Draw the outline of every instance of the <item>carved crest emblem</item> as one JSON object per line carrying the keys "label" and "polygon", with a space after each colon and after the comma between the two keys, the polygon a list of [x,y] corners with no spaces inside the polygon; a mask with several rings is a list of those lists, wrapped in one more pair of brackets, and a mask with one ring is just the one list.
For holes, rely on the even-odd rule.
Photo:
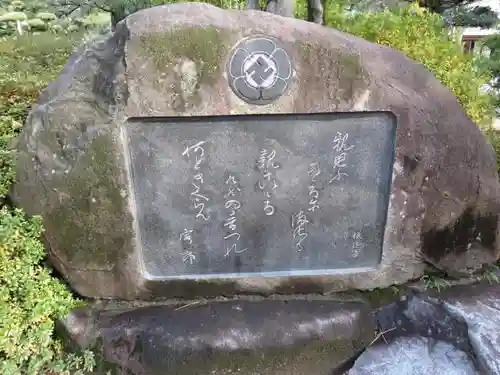
{"label": "carved crest emblem", "polygon": [[260,36],[246,38],[242,40],[234,46],[229,59],[227,69],[227,75],[230,86],[235,94],[243,100],[249,103],[262,105],[267,104],[277,99],[286,91],[290,84],[293,73],[292,61],[280,41],[275,38],[267,36]]}

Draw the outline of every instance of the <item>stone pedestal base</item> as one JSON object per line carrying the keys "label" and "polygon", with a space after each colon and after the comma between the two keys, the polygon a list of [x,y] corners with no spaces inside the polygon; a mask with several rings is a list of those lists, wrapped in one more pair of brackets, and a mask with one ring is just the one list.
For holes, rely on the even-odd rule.
{"label": "stone pedestal base", "polygon": [[461,374],[465,375],[500,374],[500,284],[485,284],[453,287],[441,292],[411,293],[390,304],[372,310],[369,303],[359,300],[307,299],[240,300],[185,303],[181,305],[167,304],[143,307],[98,307],[75,310],[61,326],[69,341],[79,348],[93,348],[102,358],[96,373],[100,375],[112,370],[110,374],[159,375],[342,375]]}
{"label": "stone pedestal base", "polygon": [[369,315],[369,306],[362,302],[343,302],[328,300],[267,300],[257,301],[240,300],[203,303],[195,303],[182,306],[152,306],[126,310],[101,310],[88,308],[74,311],[63,324],[66,333],[74,344],[81,348],[95,347],[105,360],[99,365],[98,374],[102,373],[114,367],[117,374],[131,373],[135,375],[169,375],[173,374],[206,375],[212,374],[329,375],[372,341],[376,334],[373,322]]}

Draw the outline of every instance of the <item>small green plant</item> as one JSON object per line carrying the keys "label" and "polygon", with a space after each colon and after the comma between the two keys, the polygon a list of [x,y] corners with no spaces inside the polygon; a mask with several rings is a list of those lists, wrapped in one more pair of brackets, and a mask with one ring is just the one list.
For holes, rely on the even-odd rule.
{"label": "small green plant", "polygon": [[438,291],[438,292],[447,288],[451,286],[451,284],[449,281],[438,275],[428,274],[424,274],[421,279],[424,282],[424,286],[426,290],[433,289]]}
{"label": "small green plant", "polygon": [[384,305],[392,303],[405,295],[405,291],[404,287],[394,285],[386,288],[376,288],[372,290],[363,292],[362,294],[365,298],[369,300],[372,306],[372,307],[376,308]]}
{"label": "small green plant", "polygon": [[484,280],[491,284],[498,283],[500,283],[500,269],[499,265],[495,264],[489,266],[485,269],[480,277],[479,276],[480,280]]}

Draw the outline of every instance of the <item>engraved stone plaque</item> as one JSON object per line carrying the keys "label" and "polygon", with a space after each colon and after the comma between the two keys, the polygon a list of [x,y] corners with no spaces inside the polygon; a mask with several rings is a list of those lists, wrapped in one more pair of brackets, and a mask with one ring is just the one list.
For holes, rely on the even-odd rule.
{"label": "engraved stone plaque", "polygon": [[132,188],[140,253],[146,278],[163,279],[191,279],[207,277],[288,276],[312,276],[333,274],[350,269],[374,268],[380,263],[390,193],[396,130],[396,118],[389,112],[352,112],[290,115],[261,115],[130,119],[124,126],[128,148],[129,176]]}

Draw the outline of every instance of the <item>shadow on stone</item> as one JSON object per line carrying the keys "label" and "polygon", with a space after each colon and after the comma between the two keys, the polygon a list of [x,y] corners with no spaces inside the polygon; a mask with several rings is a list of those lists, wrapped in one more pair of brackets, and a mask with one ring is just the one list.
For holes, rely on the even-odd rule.
{"label": "shadow on stone", "polygon": [[[495,257],[496,236],[498,227],[498,214],[492,214],[492,213],[481,215],[471,208],[467,208],[455,222],[443,229],[438,229],[434,228],[422,234],[423,245],[422,250],[425,257],[433,264],[438,264],[441,262],[448,263],[445,258],[453,257],[451,256],[463,254],[469,251],[474,251],[478,246],[491,252],[491,260]],[[451,275],[454,271],[447,270]]]}

